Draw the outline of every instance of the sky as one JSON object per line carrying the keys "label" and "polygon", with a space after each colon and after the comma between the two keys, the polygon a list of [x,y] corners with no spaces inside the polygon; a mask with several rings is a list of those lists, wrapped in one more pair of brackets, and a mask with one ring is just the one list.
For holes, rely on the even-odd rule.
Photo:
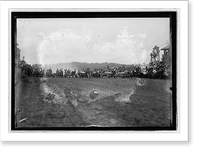
{"label": "sky", "polygon": [[150,54],[155,44],[161,48],[169,44],[169,18],[80,18],[46,19],[39,18],[41,19],[17,19],[17,40],[18,46],[21,50],[21,60],[24,55],[26,63],[33,64],[38,63],[43,65],[48,64],[64,63],[73,61],[80,62],[96,63],[109,62],[124,64],[129,64],[150,63]]}

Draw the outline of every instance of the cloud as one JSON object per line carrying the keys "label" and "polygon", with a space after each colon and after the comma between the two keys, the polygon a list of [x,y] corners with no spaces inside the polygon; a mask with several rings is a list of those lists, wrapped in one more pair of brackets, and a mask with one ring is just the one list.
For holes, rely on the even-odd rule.
{"label": "cloud", "polygon": [[102,58],[101,62],[106,62],[106,60],[113,62],[127,64],[132,64],[136,62],[146,62],[146,56],[142,55],[147,52],[145,52],[143,51],[145,46],[143,42],[138,39],[134,34],[130,34],[128,31],[128,26],[125,26],[120,32],[117,36],[117,39],[110,43],[107,43],[99,49]]}
{"label": "cloud", "polygon": [[[41,64],[48,64],[52,62],[56,62],[56,60],[64,62],[66,56],[64,55],[73,56],[73,54],[80,54],[80,55],[84,53],[90,44],[92,44],[92,39],[91,37],[92,31],[84,29],[81,31],[75,31],[71,29],[60,29],[60,30],[52,32],[48,33],[50,34],[39,33],[39,37],[40,35],[42,38],[42,39],[39,43],[37,48],[39,56],[39,60]],[[50,60],[46,60],[45,56],[47,55],[50,59],[51,56],[51,59]],[[56,55],[55,56],[55,51],[58,54]],[[54,60],[53,58],[52,56],[54,56]]]}
{"label": "cloud", "polygon": [[126,26],[123,28],[123,31],[122,29],[119,35],[117,35],[118,40],[119,39],[128,39],[129,37],[128,30],[128,26]]}
{"label": "cloud", "polygon": [[[114,40],[110,42],[104,43],[95,42],[94,40],[93,31],[88,29],[83,28],[83,29],[78,31],[71,29],[62,29],[48,33],[49,34],[39,33],[39,35],[43,39],[39,42],[37,50],[38,50],[40,64],[49,64],[63,62],[70,62],[74,61],[87,62],[112,62],[126,64],[132,64],[136,62],[146,62],[146,56],[142,55],[147,52],[145,52],[145,46],[143,42],[134,34],[130,34],[128,30],[128,26],[125,26],[116,36]],[[141,37],[145,37],[145,34],[137,34]]]}
{"label": "cloud", "polygon": [[146,36],[147,38],[146,33],[142,33],[144,34],[139,34],[137,35],[141,38],[146,38]]}

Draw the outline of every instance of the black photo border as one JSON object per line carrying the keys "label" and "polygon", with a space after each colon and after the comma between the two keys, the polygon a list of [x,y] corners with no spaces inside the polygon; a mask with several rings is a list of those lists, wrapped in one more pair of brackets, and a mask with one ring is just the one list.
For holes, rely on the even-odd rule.
{"label": "black photo border", "polygon": [[[20,12],[12,11],[11,14],[11,52],[11,109],[11,131],[27,131],[31,130],[42,131],[173,131],[177,130],[177,117],[177,79],[177,11],[140,11],[134,12],[136,11],[118,12],[119,11],[113,12]],[[92,127],[88,128],[84,127],[24,127],[16,128],[15,125],[15,50],[17,35],[17,19],[21,18],[33,19],[36,18],[169,18],[170,20],[171,41],[172,51],[172,75],[173,73],[172,80],[172,120],[171,125],[167,127]]]}

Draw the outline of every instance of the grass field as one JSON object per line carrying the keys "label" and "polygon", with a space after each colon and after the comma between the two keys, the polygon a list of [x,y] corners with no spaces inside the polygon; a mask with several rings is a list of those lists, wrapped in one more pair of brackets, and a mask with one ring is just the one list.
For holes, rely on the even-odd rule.
{"label": "grass field", "polygon": [[165,127],[170,126],[170,93],[169,88],[171,83],[170,80],[139,79],[137,78],[130,79],[120,78],[103,78],[99,79],[77,78],[45,78],[27,77],[20,80],[16,87],[16,117],[17,127],[84,127],[90,125],[97,125],[105,127]]}

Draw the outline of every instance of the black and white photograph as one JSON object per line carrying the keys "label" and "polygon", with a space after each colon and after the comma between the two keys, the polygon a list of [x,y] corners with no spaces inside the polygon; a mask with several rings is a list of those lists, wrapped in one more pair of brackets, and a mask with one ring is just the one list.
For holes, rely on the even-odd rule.
{"label": "black and white photograph", "polygon": [[176,11],[158,11],[154,10],[150,11],[94,11],[72,11],[52,12],[47,11],[39,12],[15,11],[11,12],[11,55],[12,65],[11,130],[52,130],[81,131],[116,130],[129,131],[142,130],[146,131],[167,130],[177,130],[176,78],[177,56],[177,20]]}
{"label": "black and white photograph", "polygon": [[[185,151],[191,151],[191,147],[198,146],[197,136],[199,132],[198,119],[198,92],[198,75],[194,75],[198,70],[198,61],[199,56],[192,51],[192,45],[199,40],[192,37],[190,32],[199,33],[198,23],[192,24],[191,17],[199,13],[193,10],[199,10],[197,6],[187,0],[165,1],[81,1],[18,1],[2,0],[0,4],[0,85],[0,144],[3,150],[18,152],[35,152],[35,150],[54,152],[66,150],[76,152],[92,151],[99,152],[126,152],[130,150],[145,152],[150,150],[167,152],[172,151],[179,152],[181,147]],[[197,48],[194,52],[199,53]],[[192,84],[196,86],[194,90]],[[77,143],[80,147],[75,147]],[[195,47],[198,48],[198,42]]]}

